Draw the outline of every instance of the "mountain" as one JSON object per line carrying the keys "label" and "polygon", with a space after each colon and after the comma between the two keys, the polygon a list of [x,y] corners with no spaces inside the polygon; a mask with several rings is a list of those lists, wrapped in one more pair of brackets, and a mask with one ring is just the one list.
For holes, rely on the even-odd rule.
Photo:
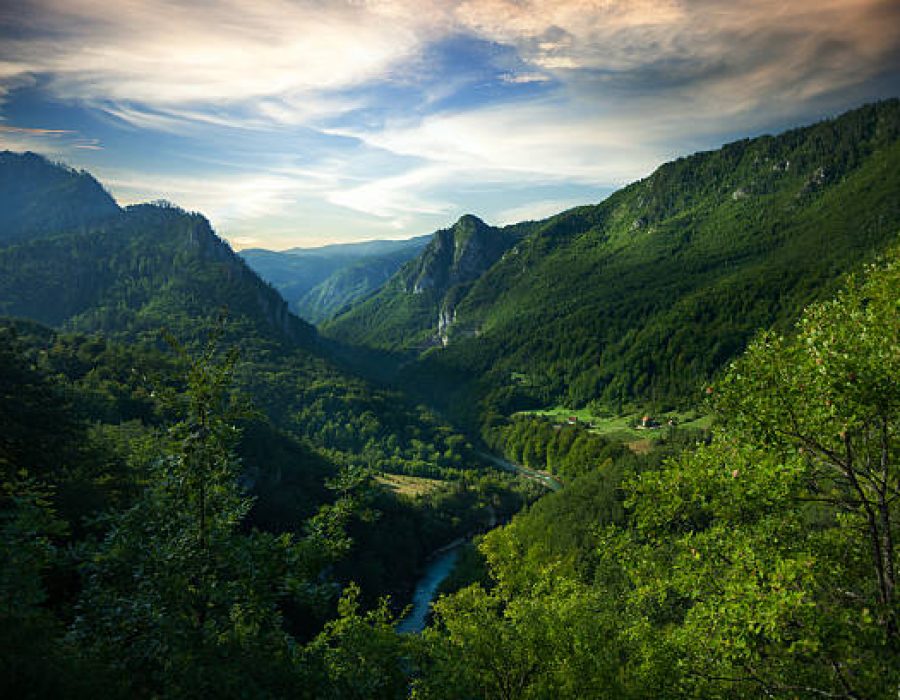
{"label": "mountain", "polygon": [[501,228],[491,227],[474,215],[464,215],[451,227],[436,232],[420,255],[403,266],[384,288],[372,297],[356,305],[334,323],[325,325],[335,338],[392,350],[415,348],[422,349],[446,343],[448,330],[455,324],[457,307],[476,281],[529,231],[529,224]]}
{"label": "mountain", "polygon": [[[207,338],[218,334],[220,344],[240,351],[237,376],[240,387],[260,405],[276,426],[327,451],[331,460],[358,463],[364,450],[366,462],[379,469],[432,475],[480,463],[464,439],[421,407],[415,407],[399,394],[380,391],[335,362],[312,326],[290,313],[284,300],[217,236],[204,216],[164,204],[133,206],[72,229],[59,230],[0,246],[0,315],[30,319],[64,332],[102,335],[116,342],[160,348],[163,329],[191,351],[204,346]],[[18,168],[31,167],[33,157],[0,162],[0,178],[16,180]],[[44,169],[66,178],[72,171],[44,161]],[[28,196],[15,200],[12,215],[31,206]]]}
{"label": "mountain", "polygon": [[[525,227],[521,241],[507,235],[465,275],[452,277],[449,252],[457,224],[400,271],[381,291],[324,326],[323,332],[341,342],[406,353],[403,381],[437,400],[471,410],[482,400],[481,411],[507,413],[529,406],[596,403],[617,409],[628,402],[666,404],[694,401],[702,384],[739,352],[760,327],[788,328],[804,306],[831,293],[841,274],[876,256],[900,231],[900,101],[892,100],[864,107],[828,121],[773,136],[747,139],[665,164],[647,178],[622,189],[598,205],[579,207]],[[484,240],[500,232],[479,223],[467,222]]]}
{"label": "mountain", "polygon": [[[136,205],[73,228],[47,230],[42,237],[28,237],[0,249],[0,314],[30,318],[47,324],[85,331],[99,330],[140,335],[166,327],[183,338],[193,337],[203,328],[215,324],[221,309],[227,308],[233,324],[262,337],[280,341],[312,343],[316,333],[312,327],[288,313],[287,306],[275,290],[264,282],[214,233],[206,218],[166,205]],[[0,163],[0,177],[6,178],[19,164]],[[30,211],[30,199],[22,196],[20,210]],[[13,209],[11,218],[24,218]]]}
{"label": "mountain", "polygon": [[429,240],[428,235],[405,240],[379,240],[348,244],[337,244],[313,248],[294,248],[281,252],[258,249],[248,249],[239,253],[259,275],[278,289],[289,302],[292,309],[306,320],[316,323],[326,320],[351,303],[368,295],[382,285],[405,262],[419,253]]}
{"label": "mountain", "polygon": [[[44,433],[54,434],[55,416],[47,414],[39,425],[26,416],[13,438],[57,491],[73,523],[91,515],[105,503],[141,489],[129,460],[148,442],[159,442],[165,420],[184,407],[175,396],[184,389],[185,373],[202,384],[217,365],[242,406],[246,398],[256,409],[248,419],[234,419],[243,436],[237,446],[242,486],[253,491],[252,525],[279,532],[302,530],[304,517],[349,491],[353,482],[365,493],[367,513],[378,510],[378,525],[355,524],[353,549],[344,548],[332,571],[338,580],[359,582],[369,604],[386,594],[402,597],[428,553],[492,520],[516,512],[533,491],[509,475],[490,470],[470,441],[428,408],[412,402],[406,395],[374,386],[334,359],[311,325],[290,313],[286,301],[221,239],[203,216],[160,202],[101,211],[96,218],[47,220],[39,231],[25,230],[16,240],[0,240],[0,317],[0,343],[0,356],[7,349],[16,366],[0,367],[0,417],[15,416],[22,385],[34,368],[71,401],[75,421],[91,435],[74,438],[75,445],[99,439],[101,456],[75,452],[59,462],[45,460]],[[422,480],[430,494],[415,500],[396,495],[373,477],[386,472]],[[33,156],[0,161],[0,180],[14,182],[36,163]],[[93,178],[40,159],[45,181]],[[5,213],[11,220],[23,220],[32,207],[31,195],[23,189]],[[37,404],[53,403],[40,388],[34,397]],[[0,440],[0,466],[8,466],[5,442]],[[338,528],[335,511],[321,527]],[[202,377],[184,368],[192,363],[203,368]],[[34,198],[49,196],[46,188],[36,187]],[[379,254],[385,249],[376,244],[363,252]]]}
{"label": "mountain", "polygon": [[115,216],[121,211],[115,201],[90,174],[53,163],[31,152],[21,153],[2,151],[0,155],[0,244],[43,235],[53,231],[77,229],[89,223]]}

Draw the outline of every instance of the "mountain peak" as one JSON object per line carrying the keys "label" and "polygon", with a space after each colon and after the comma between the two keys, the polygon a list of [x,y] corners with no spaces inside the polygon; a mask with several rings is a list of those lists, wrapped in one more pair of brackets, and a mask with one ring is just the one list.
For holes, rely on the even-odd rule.
{"label": "mountain peak", "polygon": [[74,230],[115,216],[121,211],[113,198],[90,174],[53,162],[33,152],[16,153],[8,150],[0,152],[0,240],[9,241],[35,238],[50,234]]}
{"label": "mountain peak", "polygon": [[454,229],[469,229],[473,228],[480,229],[490,228],[484,221],[474,214],[463,214],[452,227]]}

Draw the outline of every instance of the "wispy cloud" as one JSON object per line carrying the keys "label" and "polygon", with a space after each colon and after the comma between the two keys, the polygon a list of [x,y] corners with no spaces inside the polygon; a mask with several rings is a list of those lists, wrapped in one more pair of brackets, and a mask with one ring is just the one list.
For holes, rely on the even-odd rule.
{"label": "wispy cloud", "polygon": [[450,211],[455,207],[451,203],[430,197],[425,193],[439,184],[446,184],[451,177],[451,172],[442,167],[425,167],[414,169],[397,176],[376,179],[360,185],[331,190],[327,195],[327,199],[334,204],[382,218],[394,218],[404,221],[409,214],[442,214]]}
{"label": "wispy cloud", "polygon": [[521,73],[505,73],[500,76],[501,80],[507,83],[518,84],[522,84],[548,82],[552,79],[549,76],[543,73],[533,72],[525,72]]}
{"label": "wispy cloud", "polygon": [[496,224],[503,225],[532,220],[532,221],[541,220],[584,203],[583,201],[571,199],[552,199],[532,202],[500,211],[496,216]]}
{"label": "wispy cloud", "polygon": [[104,150],[99,139],[82,137],[77,130],[34,127],[26,127],[4,124],[0,124],[0,148],[11,150],[30,150],[57,158],[64,158],[70,155],[74,149],[81,150]]}
{"label": "wispy cloud", "polygon": [[227,226],[236,221],[250,220],[280,214],[294,205],[302,194],[312,190],[319,191],[321,187],[297,177],[278,176],[266,173],[229,176],[198,177],[138,175],[114,171],[101,170],[99,174],[117,198],[124,204],[136,203],[150,199],[166,199],[190,210],[201,211],[216,222]]}
{"label": "wispy cloud", "polygon": [[5,125],[0,125],[0,132],[6,133],[17,134],[32,136],[47,136],[54,137],[76,133],[72,130],[20,127]]}
{"label": "wispy cloud", "polygon": [[[292,2],[272,0],[183,3],[160,0],[109,3],[103,0],[36,0],[23,8],[1,10],[0,19],[10,24],[25,24],[29,30],[24,37],[4,39],[0,62],[0,80],[10,80],[27,73],[49,76],[49,87],[57,96],[108,104],[139,104],[165,108],[231,103],[252,99],[284,98],[296,106],[298,96],[356,85],[384,75],[392,66],[415,52],[430,35],[422,13],[405,11],[391,3],[367,2]],[[126,118],[134,115],[121,108]],[[271,115],[272,103],[265,105]]]}
{"label": "wispy cloud", "polygon": [[410,124],[397,124],[375,132],[348,129],[338,132],[361,140],[371,146],[402,155],[415,157],[458,173],[479,172],[484,182],[537,179],[569,179],[582,182],[605,183],[620,183],[644,174],[658,163],[661,156],[658,142],[645,138],[643,143],[628,139],[637,126],[629,126],[626,120],[592,113],[590,104],[549,100],[538,103],[500,105],[449,114],[434,115]]}
{"label": "wispy cloud", "polygon": [[[505,192],[492,209],[499,218],[543,216],[549,207],[572,203],[557,187],[604,189],[647,174],[664,159],[735,136],[804,121],[900,90],[900,4],[894,0],[558,0],[203,0],[31,0],[27,3],[0,3],[0,110],[8,123],[0,125],[0,147],[35,150],[115,175],[110,185],[127,200],[166,197],[209,214],[217,223],[241,229],[241,237],[264,237],[263,229],[293,225],[318,228],[317,236],[362,225],[417,233],[435,220],[469,208],[465,199],[481,192]],[[76,121],[33,119],[35,102],[15,113],[15,96],[29,91],[51,105],[56,116],[66,107],[94,114],[95,132]],[[163,161],[173,155],[180,162],[166,173]]]}

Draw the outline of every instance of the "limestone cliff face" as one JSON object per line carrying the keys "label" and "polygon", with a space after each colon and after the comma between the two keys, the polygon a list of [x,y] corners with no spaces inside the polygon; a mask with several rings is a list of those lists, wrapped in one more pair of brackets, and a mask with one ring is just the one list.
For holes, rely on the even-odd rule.
{"label": "limestone cliff face", "polygon": [[489,226],[473,215],[465,215],[452,227],[437,232],[420,256],[407,265],[403,272],[406,291],[416,295],[428,291],[440,298],[453,287],[474,281],[499,259],[506,250],[515,242],[514,238],[502,230]]}
{"label": "limestone cliff face", "polygon": [[436,321],[436,340],[445,345],[449,344],[450,330],[456,319],[455,305],[464,295],[465,290],[496,262],[517,241],[514,236],[503,230],[489,226],[473,215],[465,215],[451,227],[437,232],[420,256],[407,264],[401,272],[406,293],[416,295],[427,295],[433,302]]}
{"label": "limestone cliff face", "polygon": [[472,215],[464,215],[453,226],[433,233],[416,257],[408,260],[377,292],[350,307],[322,327],[326,335],[345,342],[406,351],[424,351],[437,347],[451,345],[460,338],[478,335],[478,322],[462,311],[469,294],[511,249],[532,231],[536,221],[500,228],[489,225]]}

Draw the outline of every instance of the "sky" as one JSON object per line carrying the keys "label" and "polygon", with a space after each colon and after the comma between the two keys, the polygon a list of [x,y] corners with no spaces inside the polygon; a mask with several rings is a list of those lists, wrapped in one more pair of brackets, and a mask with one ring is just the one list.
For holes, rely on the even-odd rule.
{"label": "sky", "polygon": [[31,150],[91,172],[124,204],[163,198],[206,215],[235,248],[264,247],[272,249],[420,235],[448,225],[466,212],[496,224],[541,218],[576,205],[597,202],[666,161],[739,138],[778,131],[831,116],[869,101],[900,95],[900,0],[252,0],[114,0],[0,0],[0,149]]}

